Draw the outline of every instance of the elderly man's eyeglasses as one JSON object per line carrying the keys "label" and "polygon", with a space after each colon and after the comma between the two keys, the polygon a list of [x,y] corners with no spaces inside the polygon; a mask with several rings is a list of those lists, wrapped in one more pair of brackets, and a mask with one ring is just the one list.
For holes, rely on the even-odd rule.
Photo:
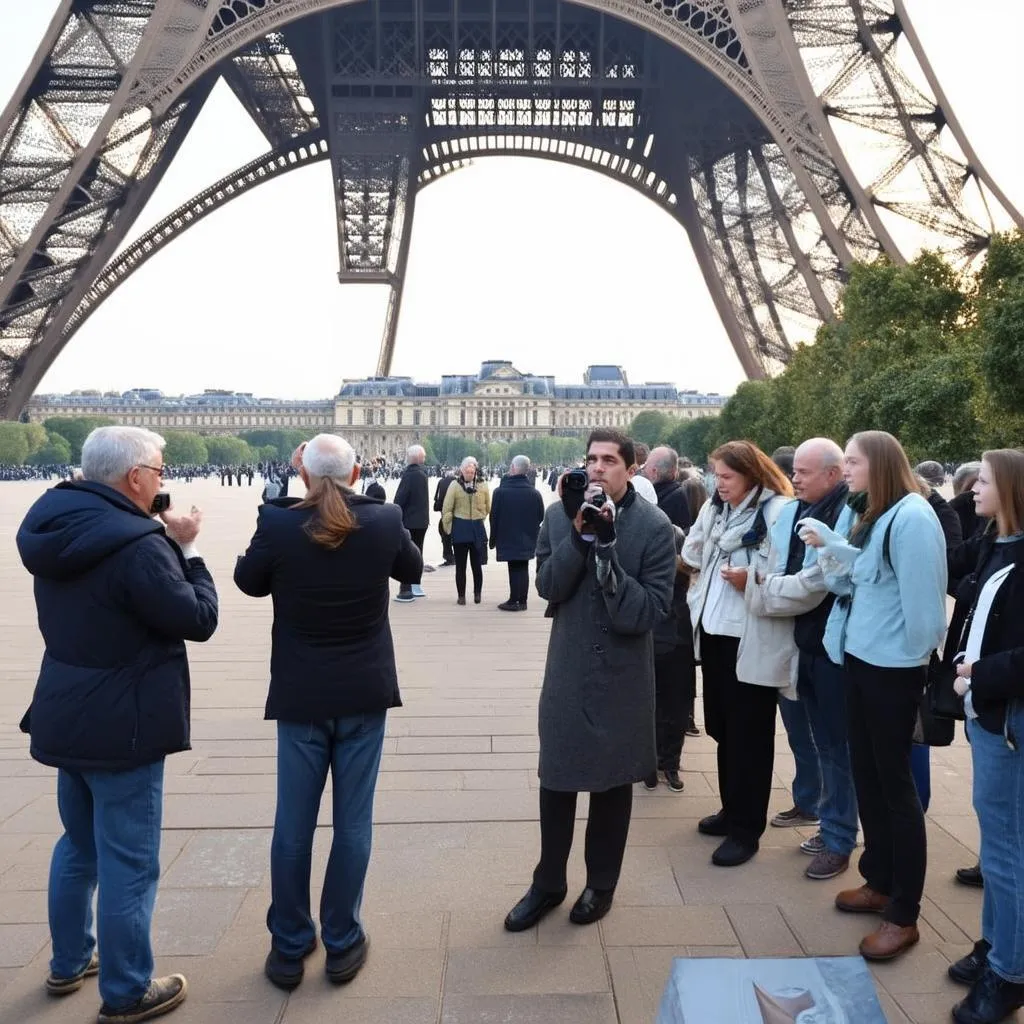
{"label": "elderly man's eyeglasses", "polygon": [[145,464],[137,464],[137,468],[145,468],[150,470],[154,472],[162,479],[164,472],[164,467],[162,466],[158,467]]}

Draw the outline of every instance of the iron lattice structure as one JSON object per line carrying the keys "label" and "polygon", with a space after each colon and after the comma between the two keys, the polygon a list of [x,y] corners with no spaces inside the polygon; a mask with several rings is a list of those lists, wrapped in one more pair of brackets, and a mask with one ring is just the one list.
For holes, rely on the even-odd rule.
{"label": "iron lattice structure", "polygon": [[[979,161],[950,109],[900,0],[437,0],[63,0],[15,95],[0,116],[0,416],[17,417],[53,359],[93,310],[143,262],[199,219],[263,181],[318,160],[331,161],[342,281],[379,282],[390,292],[377,374],[390,372],[417,192],[471,160],[492,155],[529,155],[588,167],[640,191],[680,221],[746,374],[761,377],[784,367],[796,341],[832,317],[849,265],[882,254],[903,260],[897,236],[909,224],[918,238],[966,263],[982,255],[995,229],[1024,223]],[[269,151],[192,199],[122,252],[121,244],[220,77],[268,139]]]}

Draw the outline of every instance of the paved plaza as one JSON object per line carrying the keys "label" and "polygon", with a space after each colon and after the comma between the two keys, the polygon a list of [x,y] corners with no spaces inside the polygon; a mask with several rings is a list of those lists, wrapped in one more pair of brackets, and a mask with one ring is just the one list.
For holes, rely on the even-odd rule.
{"label": "paved plaza", "polygon": [[[697,819],[717,809],[714,744],[705,736],[686,740],[683,795],[637,787],[629,845],[614,908],[600,924],[580,928],[567,922],[568,907],[584,884],[581,826],[571,865],[568,902],[533,930],[512,936],[502,929],[503,916],[528,886],[538,849],[536,708],[548,634],[542,601],[534,595],[527,614],[502,614],[494,606],[507,597],[505,566],[487,566],[482,606],[456,607],[452,568],[423,576],[427,599],[391,607],[404,707],[390,715],[375,809],[374,849],[363,908],[371,946],[368,965],[347,988],[325,982],[322,949],[308,962],[305,983],[289,996],[270,985],[261,972],[268,946],[269,850],[275,798],[274,725],[263,720],[269,658],[271,603],[243,596],[230,581],[235,558],[251,537],[261,487],[223,488],[214,480],[168,485],[180,507],[198,503],[206,513],[199,543],[221,592],[220,629],[206,645],[191,645],[193,750],[168,759],[160,888],[154,926],[158,973],[183,971],[191,983],[188,1002],[170,1018],[177,1024],[439,1024],[652,1024],[672,957],[850,955],[878,919],[838,914],[831,905],[835,892],[861,881],[855,870],[824,884],[805,880],[797,830],[769,828],[756,859],[737,870],[713,868],[709,858],[716,841],[696,834]],[[42,484],[0,483],[0,626],[5,673],[0,698],[0,1023],[87,1024],[100,1006],[95,981],[61,1002],[42,992],[49,956],[45,892],[50,851],[58,830],[53,771],[32,761],[17,725],[29,701],[41,653],[29,577],[19,564],[14,532]],[[970,804],[970,755],[961,733],[954,748],[933,751],[928,877],[919,945],[898,963],[872,968],[891,1024],[938,1024],[963,992],[944,973],[978,935],[981,894],[952,883],[954,868],[974,862],[979,837]],[[787,806],[793,766],[780,724],[772,813]],[[314,864],[314,905],[327,855],[330,800],[325,798]],[[436,528],[428,534],[427,560],[441,561]]]}

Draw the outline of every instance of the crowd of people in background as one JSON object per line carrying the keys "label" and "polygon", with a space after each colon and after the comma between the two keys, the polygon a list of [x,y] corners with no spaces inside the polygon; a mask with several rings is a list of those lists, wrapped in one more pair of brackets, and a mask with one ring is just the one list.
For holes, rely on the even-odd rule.
{"label": "crowd of people in background", "polygon": [[[508,569],[507,613],[528,610],[531,562],[551,629],[538,713],[540,850],[530,887],[504,919],[509,931],[528,930],[565,900],[578,794],[589,793],[585,887],[571,908],[570,921],[587,926],[610,912],[622,868],[636,784],[682,793],[686,735],[695,734],[696,667],[701,667],[704,728],[715,743],[719,808],[696,826],[717,841],[711,864],[733,870],[756,857],[766,828],[817,827],[801,844],[810,882],[836,878],[850,868],[861,829],[860,884],[837,893],[835,908],[880,919],[858,948],[868,961],[894,960],[916,945],[926,873],[930,745],[948,744],[960,718],[970,740],[981,855],[956,877],[984,890],[979,941],[947,973],[970,990],[952,1012],[958,1024],[996,1024],[1024,1005],[1024,701],[1024,451],[997,449],[962,467],[910,462],[897,438],[879,430],[856,433],[843,448],[827,437],[768,453],[741,439],[717,447],[702,470],[665,445],[649,450],[614,429],[592,431],[582,467],[534,467],[524,455],[503,466],[427,467],[425,449],[414,444],[401,465],[380,457],[363,462],[341,436],[319,435],[297,449],[290,462],[240,467],[176,467],[179,478],[220,473],[222,486],[263,483],[257,529],[233,576],[243,593],[275,600],[267,716],[278,724],[278,800],[271,856],[268,979],[285,990],[297,986],[318,936],[309,903],[312,841],[327,770],[334,771],[334,836],[319,915],[330,981],[354,978],[368,956],[359,908],[370,852],[373,796],[388,709],[402,705],[388,618],[391,578],[399,583],[396,602],[423,604],[424,541],[435,513],[458,605],[482,604],[483,570],[491,551]],[[47,655],[24,727],[37,760],[57,767],[63,835],[55,850],[50,886],[53,949],[48,990],[66,995],[99,971],[103,1021],[141,1021],[180,1004],[188,987],[183,975],[154,979],[148,935],[156,887],[163,757],[188,746],[188,687],[184,640],[206,640],[217,626],[217,592],[196,547],[202,513],[161,508],[156,496],[173,469],[163,466],[161,437],[139,428],[102,427],[85,442],[79,479],[51,488],[34,504],[18,533],[19,552],[33,576]],[[793,805],[769,818],[778,710],[794,757]],[[98,881],[102,961],[97,959],[90,900]],[[96,642],[121,637],[125,656],[96,658]],[[125,710],[125,679],[154,703]],[[128,603],[107,607],[114,578]],[[292,476],[302,479],[303,497],[287,495]],[[133,892],[126,910],[110,894]]]}

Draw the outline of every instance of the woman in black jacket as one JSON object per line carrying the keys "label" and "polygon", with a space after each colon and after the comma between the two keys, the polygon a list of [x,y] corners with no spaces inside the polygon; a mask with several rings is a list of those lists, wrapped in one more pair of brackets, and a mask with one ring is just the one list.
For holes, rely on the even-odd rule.
{"label": "woman in black jacket", "polygon": [[273,984],[288,990],[302,982],[304,958],[316,947],[316,929],[309,910],[312,843],[328,770],[332,771],[334,835],[320,902],[320,922],[328,979],[337,984],[351,980],[365,962],[367,942],[358,913],[370,854],[373,800],[388,709],[401,705],[388,611],[390,577],[407,584],[420,578],[423,558],[402,523],[402,509],[352,492],[360,471],[352,447],[339,436],[320,434],[296,454],[307,497],[272,501],[259,508],[257,530],[234,572],[235,584],[248,596],[272,596],[274,608],[270,685],[265,718],[277,721],[277,805],[271,851],[271,903],[267,920],[273,943],[264,971]]}
{"label": "woman in black jacket", "polygon": [[951,979],[972,986],[967,998],[954,1008],[953,1017],[960,1024],[997,1024],[1024,1004],[1024,779],[1024,639],[1024,452],[1008,449],[986,452],[974,490],[977,513],[994,521],[986,533],[970,538],[950,555],[951,570],[964,577],[946,644],[945,662],[957,664],[956,692],[963,697],[972,754],[973,800],[981,831],[981,866],[985,881],[981,939],[971,953],[948,968]]}

